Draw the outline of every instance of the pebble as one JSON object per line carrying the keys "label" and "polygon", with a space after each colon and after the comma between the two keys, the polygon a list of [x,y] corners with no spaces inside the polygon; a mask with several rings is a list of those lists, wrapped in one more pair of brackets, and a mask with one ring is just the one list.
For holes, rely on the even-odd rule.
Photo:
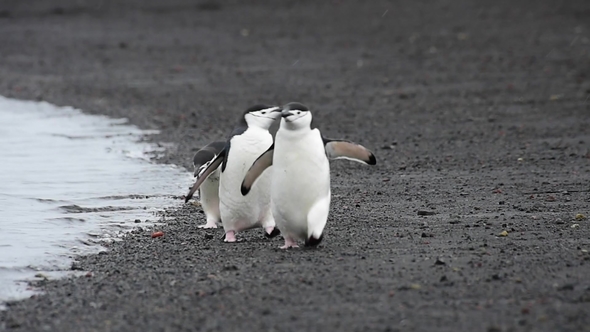
{"label": "pebble", "polygon": [[440,258],[437,258],[435,262],[435,265],[446,265],[446,262]]}
{"label": "pebble", "polygon": [[420,210],[416,213],[420,216],[429,216],[434,215],[437,213],[433,211]]}

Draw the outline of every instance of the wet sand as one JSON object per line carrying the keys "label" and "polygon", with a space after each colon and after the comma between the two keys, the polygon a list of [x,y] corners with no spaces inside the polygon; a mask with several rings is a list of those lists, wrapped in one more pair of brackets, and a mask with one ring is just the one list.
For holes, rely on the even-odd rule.
{"label": "wet sand", "polygon": [[71,105],[91,113],[125,117],[142,128],[163,130],[153,139],[174,144],[159,161],[189,167],[193,153],[203,144],[226,136],[239,113],[251,104],[299,101],[310,106],[325,136],[351,139],[373,149],[379,161],[375,168],[342,161],[332,162],[332,208],[323,243],[316,250],[279,250],[282,239],[265,239],[260,230],[243,233],[241,244],[222,244],[220,230],[199,230],[195,226],[205,221],[197,206],[171,207],[165,214],[164,237],[151,239],[151,228],[131,233],[124,242],[112,244],[106,254],[81,257],[73,268],[91,271],[87,277],[38,283],[46,295],[10,304],[8,310],[0,313],[0,330],[31,331],[246,331],[278,330],[285,331],[586,331],[590,329],[590,220],[575,220],[576,214],[590,215],[590,3],[586,1],[309,1],[202,1],[72,1],[8,1],[0,2],[0,94],[8,97],[45,100],[60,105]]}

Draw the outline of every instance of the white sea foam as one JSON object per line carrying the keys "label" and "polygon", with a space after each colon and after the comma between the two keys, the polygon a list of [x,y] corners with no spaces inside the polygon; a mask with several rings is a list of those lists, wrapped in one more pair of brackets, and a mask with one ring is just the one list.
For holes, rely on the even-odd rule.
{"label": "white sea foam", "polygon": [[183,193],[187,186],[187,171],[171,165],[160,165],[149,162],[149,155],[158,152],[157,146],[140,141],[143,135],[154,134],[126,124],[125,120],[89,115],[69,107],[58,107],[45,102],[34,102],[9,99],[0,96],[0,301],[19,299],[33,294],[24,281],[45,270],[44,275],[51,271],[69,270],[72,255],[101,251],[100,241],[112,241],[136,225],[134,221],[140,218],[142,226],[146,220],[158,221],[154,213],[162,208],[181,204],[171,196]]}

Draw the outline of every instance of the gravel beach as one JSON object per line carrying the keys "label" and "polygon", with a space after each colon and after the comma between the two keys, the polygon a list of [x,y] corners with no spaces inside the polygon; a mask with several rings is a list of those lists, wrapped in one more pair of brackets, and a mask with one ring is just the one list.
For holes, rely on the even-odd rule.
{"label": "gravel beach", "polygon": [[73,106],[92,114],[125,117],[140,128],[162,130],[152,140],[172,144],[157,162],[181,165],[191,171],[191,157],[201,145],[226,137],[239,114],[251,104],[299,101],[310,107],[324,136],[350,139],[373,150],[379,163],[374,168],[342,160],[332,162],[332,206],[323,242],[317,249],[279,250],[283,238],[267,239],[258,229],[243,233],[239,244],[222,243],[222,230],[198,230],[205,217],[197,206],[179,201],[164,212],[161,238],[151,238],[151,227],[136,230],[101,254],[77,258],[74,268],[90,272],[84,277],[38,282],[45,294],[11,304],[0,315],[1,331],[590,331],[590,2],[547,0],[373,1],[69,0],[0,1],[0,95]]}

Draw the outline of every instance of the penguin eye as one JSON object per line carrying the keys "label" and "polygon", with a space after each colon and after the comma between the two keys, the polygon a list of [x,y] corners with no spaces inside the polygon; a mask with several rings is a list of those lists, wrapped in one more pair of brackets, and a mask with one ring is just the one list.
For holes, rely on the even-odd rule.
{"label": "penguin eye", "polygon": [[261,114],[266,114],[267,112],[266,111],[262,111]]}
{"label": "penguin eye", "polygon": [[301,111],[298,111],[297,114],[301,114]]}

